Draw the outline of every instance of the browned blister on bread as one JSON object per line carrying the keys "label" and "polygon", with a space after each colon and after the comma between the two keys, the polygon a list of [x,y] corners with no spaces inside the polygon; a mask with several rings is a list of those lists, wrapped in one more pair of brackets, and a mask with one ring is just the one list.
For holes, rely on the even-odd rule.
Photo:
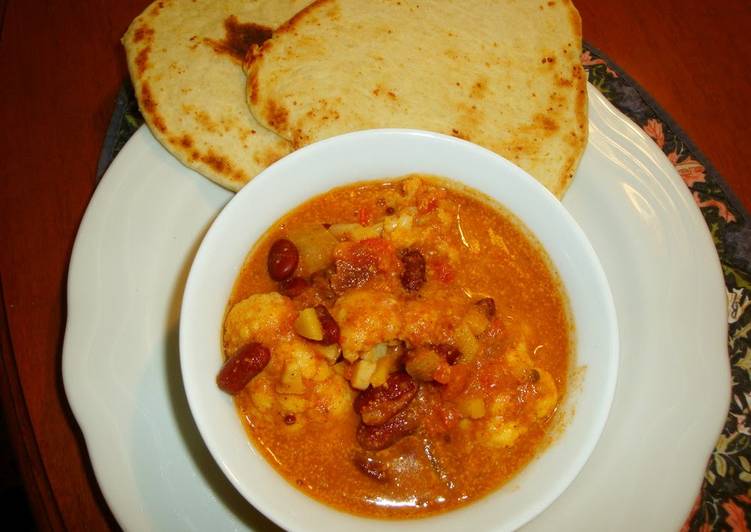
{"label": "browned blister on bread", "polygon": [[447,0],[431,2],[416,0],[318,0],[296,15],[246,58],[248,102],[254,117],[297,147],[344,132],[373,128],[402,127],[430,130],[468,140],[493,150],[523,168],[560,198],[570,183],[587,141],[587,107],[586,82],[581,63],[581,20],[570,0],[536,2],[505,0]]}
{"label": "browned blister on bread", "polygon": [[141,111],[154,136],[182,163],[230,190],[237,190],[267,166],[291,151],[292,147],[288,141],[260,125],[249,112],[245,99],[245,78],[242,65],[247,50],[254,44],[260,44],[271,36],[272,31],[308,4],[311,0],[263,0],[257,1],[223,0],[161,0],[150,5],[131,24],[122,40],[126,53],[129,70]]}

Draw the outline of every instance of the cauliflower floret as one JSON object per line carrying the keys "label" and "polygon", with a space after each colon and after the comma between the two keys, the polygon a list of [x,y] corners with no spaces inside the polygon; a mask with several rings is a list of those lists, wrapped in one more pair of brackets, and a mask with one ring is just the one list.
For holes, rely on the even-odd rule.
{"label": "cauliflower floret", "polygon": [[539,368],[535,368],[539,375],[539,379],[533,384],[537,395],[534,405],[534,410],[535,416],[539,419],[545,418],[552,413],[558,401],[558,394],[556,385],[551,375],[546,371]]}
{"label": "cauliflower floret", "polygon": [[249,385],[250,395],[253,404],[258,410],[263,412],[267,411],[273,406],[274,396],[272,381],[267,375],[263,374],[252,380]]}
{"label": "cauliflower floret", "polygon": [[413,220],[416,214],[416,208],[410,207],[395,215],[386,217],[383,222],[383,231],[384,237],[390,240],[397,247],[402,248],[411,246],[421,237],[421,228],[413,228]]}
{"label": "cauliflower floret", "polygon": [[259,342],[271,348],[280,338],[290,333],[297,314],[290,299],[275,292],[264,294],[255,294],[235,304],[229,312],[225,320],[223,341],[226,352],[230,355],[242,346],[250,342]]}
{"label": "cauliflower floret", "polygon": [[515,421],[504,421],[502,417],[494,417],[488,422],[486,436],[484,440],[486,444],[495,447],[509,447],[513,446],[517,439],[526,432],[526,428]]}
{"label": "cauliflower floret", "polygon": [[279,409],[283,413],[305,414],[314,420],[322,421],[326,416],[333,415],[338,416],[351,411],[353,397],[352,392],[346,380],[332,370],[325,359],[319,356],[311,345],[304,341],[294,340],[278,344],[274,355],[280,358],[283,369],[275,388]]}
{"label": "cauliflower floret", "polygon": [[532,360],[524,342],[520,342],[506,353],[506,361],[512,374],[518,380],[524,382],[531,382],[534,390],[534,398],[531,405],[534,416],[538,419],[542,419],[550,415],[558,402],[558,394],[556,385],[550,373],[541,368],[535,366]]}
{"label": "cauliflower floret", "polygon": [[528,381],[533,367],[533,363],[531,359],[525,342],[521,341],[508,350],[505,355],[507,364],[512,375],[518,380],[524,382]]}
{"label": "cauliflower floret", "polygon": [[277,391],[281,393],[296,394],[304,394],[307,390],[303,379],[314,379],[322,371],[330,371],[327,362],[323,359],[317,356],[312,346],[301,340],[294,340],[287,342],[280,342],[274,350],[274,355],[280,362],[283,368],[279,384],[277,386]]}
{"label": "cauliflower floret", "polygon": [[312,417],[321,421],[325,421],[328,416],[340,417],[349,414],[352,410],[352,404],[354,397],[354,393],[346,380],[339,375],[333,374],[330,378],[316,384],[314,390],[312,401],[313,405],[311,412]]}
{"label": "cauliflower floret", "polygon": [[428,297],[407,301],[404,305],[402,338],[414,345],[419,345],[425,343],[444,343],[451,341],[451,333],[458,324],[461,318],[462,307],[448,297],[444,297],[441,292],[432,297]]}
{"label": "cauliflower floret", "polygon": [[336,301],[332,314],[340,328],[340,342],[345,358],[353,360],[358,357],[357,353],[361,353],[367,351],[377,344],[399,337],[402,322],[399,302],[393,296],[376,291],[364,289],[357,289],[348,292]]}

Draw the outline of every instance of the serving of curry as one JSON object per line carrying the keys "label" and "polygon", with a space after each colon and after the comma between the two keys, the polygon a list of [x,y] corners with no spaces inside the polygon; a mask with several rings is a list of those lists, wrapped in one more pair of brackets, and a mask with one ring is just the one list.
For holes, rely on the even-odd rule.
{"label": "serving of curry", "polygon": [[360,183],[330,191],[303,204],[279,220],[252,249],[235,284],[224,323],[223,347],[227,360],[217,376],[218,386],[232,394],[254,444],[286,479],[311,496],[341,510],[370,517],[401,518],[427,516],[477,500],[513,477],[548,443],[555,414],[566,391],[573,337],[567,300],[546,253],[514,217],[483,197],[434,176],[413,175],[387,181]]}

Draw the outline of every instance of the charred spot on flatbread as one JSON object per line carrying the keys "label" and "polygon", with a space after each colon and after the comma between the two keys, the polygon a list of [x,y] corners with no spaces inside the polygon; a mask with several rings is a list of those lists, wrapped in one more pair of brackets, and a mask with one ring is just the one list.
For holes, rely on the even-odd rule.
{"label": "charred spot on flatbread", "polygon": [[231,57],[237,64],[242,64],[244,60],[249,48],[254,45],[260,45],[271,37],[273,30],[268,27],[253,23],[240,23],[235,15],[231,15],[224,21],[225,35],[224,40],[216,40],[205,37],[204,42],[211,47],[217,54],[225,54]]}
{"label": "charred spot on flatbread", "polygon": [[265,41],[272,31],[309,4],[312,0],[225,0],[219,3],[212,0],[161,0],[151,4],[131,24],[123,38],[130,74],[145,121],[157,140],[182,163],[230,190],[238,190],[267,166],[272,152],[277,159],[292,151],[291,143],[268,129],[262,127],[249,111],[245,94],[245,79],[242,64],[248,48]]}
{"label": "charred spot on flatbread", "polygon": [[570,0],[523,2],[512,0],[444,0],[436,3],[417,0],[318,0],[277,29],[271,38],[246,56],[244,67],[248,75],[246,100],[258,122],[291,142],[294,148],[348,131],[385,127],[406,127],[436,131],[476,142],[514,161],[560,197],[564,193],[586,144],[587,130],[586,87],[581,64],[581,21]]}

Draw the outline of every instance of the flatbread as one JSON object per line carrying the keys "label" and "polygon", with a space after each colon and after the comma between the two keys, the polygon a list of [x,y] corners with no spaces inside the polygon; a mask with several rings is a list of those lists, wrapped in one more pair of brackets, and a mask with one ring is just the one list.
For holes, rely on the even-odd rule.
{"label": "flatbread", "polygon": [[242,68],[242,61],[249,46],[267,39],[272,31],[308,4],[309,0],[161,0],[151,5],[133,21],[122,40],[126,50],[128,66],[142,114],[155,137],[179,160],[224,187],[236,190],[274,161],[289,153],[291,146],[289,142],[259,125],[250,113],[245,102],[245,78]]}
{"label": "flatbread", "polygon": [[289,140],[296,148],[343,132],[380,127],[407,127],[436,131],[466,139],[493,150],[521,166],[560,198],[571,180],[587,140],[587,105],[585,79],[581,63],[581,20],[570,0],[318,0],[280,27],[268,41],[253,50],[246,58],[248,101],[252,113],[261,124]]}

